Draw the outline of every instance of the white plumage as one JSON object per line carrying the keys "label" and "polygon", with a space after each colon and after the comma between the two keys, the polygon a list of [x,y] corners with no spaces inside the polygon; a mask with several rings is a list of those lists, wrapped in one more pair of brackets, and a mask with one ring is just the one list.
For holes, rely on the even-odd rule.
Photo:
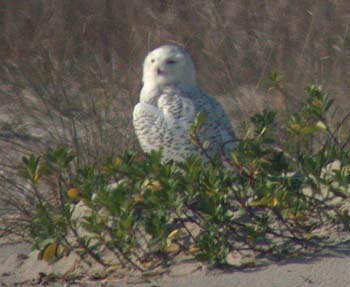
{"label": "white plumage", "polygon": [[200,111],[207,113],[207,119],[200,130],[199,137],[201,143],[209,142],[207,153],[211,156],[218,154],[226,143],[235,141],[235,136],[228,118],[220,104],[213,98],[205,94],[196,84],[194,64],[186,51],[179,47],[171,45],[164,45],[150,52],[146,57],[143,66],[143,86],[140,95],[140,102],[135,106],[133,114],[133,122],[136,134],[143,150],[148,153],[154,150],[162,150],[162,161],[170,160],[181,161],[193,154],[199,155],[206,159],[201,148],[190,141],[190,128]]}

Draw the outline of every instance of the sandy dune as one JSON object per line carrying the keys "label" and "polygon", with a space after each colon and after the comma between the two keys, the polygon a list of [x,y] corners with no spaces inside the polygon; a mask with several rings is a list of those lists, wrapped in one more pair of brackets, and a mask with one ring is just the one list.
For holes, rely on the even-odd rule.
{"label": "sandy dune", "polygon": [[31,252],[29,245],[21,243],[11,244],[6,243],[0,246],[0,286],[39,286],[43,285],[48,286],[130,286],[147,287],[151,286],[168,287],[184,286],[201,287],[209,287],[213,286],[222,287],[299,287],[307,287],[311,286],[326,287],[334,286],[341,287],[350,286],[350,254],[348,246],[344,246],[324,251],[322,253],[306,257],[295,258],[281,263],[273,263],[254,269],[224,271],[216,269],[210,270],[200,263],[181,263],[170,268],[166,274],[145,279],[138,276],[118,278],[95,280],[91,277],[85,276],[79,277],[74,281],[67,282],[63,279],[54,280],[50,279],[51,274],[58,272],[71,272],[74,268],[79,269],[79,260],[73,256],[60,263],[49,265],[45,262],[36,260],[36,253]]}

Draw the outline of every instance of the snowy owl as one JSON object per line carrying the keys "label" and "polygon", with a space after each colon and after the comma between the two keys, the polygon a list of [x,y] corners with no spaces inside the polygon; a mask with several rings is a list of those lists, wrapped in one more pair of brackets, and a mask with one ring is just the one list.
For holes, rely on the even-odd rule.
{"label": "snowy owl", "polygon": [[[188,53],[180,47],[172,45],[164,45],[148,53],[143,63],[143,85],[140,95],[139,103],[134,107],[133,118],[134,128],[142,149],[147,153],[153,150],[162,151],[162,162],[171,160],[182,161],[191,155],[197,155],[207,160],[207,155],[212,156],[220,153],[224,146],[226,152],[226,144],[234,142],[235,136],[228,118],[221,105],[213,98],[204,93],[197,85],[194,65]],[[200,111],[206,113],[207,117],[199,133],[200,143],[208,142],[209,146],[205,152],[190,140],[190,128]]]}

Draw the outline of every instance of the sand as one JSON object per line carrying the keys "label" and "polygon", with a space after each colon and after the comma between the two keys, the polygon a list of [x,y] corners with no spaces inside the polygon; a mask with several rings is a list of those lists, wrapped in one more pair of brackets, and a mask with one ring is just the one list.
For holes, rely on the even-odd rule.
{"label": "sand", "polygon": [[[134,272],[124,272],[123,276],[104,279],[96,279],[103,270],[100,266],[91,266],[89,275],[95,273],[95,276],[71,276],[77,275],[88,268],[74,252],[63,260],[51,265],[37,259],[38,251],[32,251],[30,245],[11,238],[0,238],[0,287],[6,286],[105,286],[170,287],[182,286],[201,287],[209,287],[213,286],[222,287],[299,287],[329,287],[333,286],[342,287],[350,286],[350,244],[326,250],[321,253],[287,260],[283,262],[268,263],[258,268],[241,270],[228,270],[211,269],[207,266],[198,262],[182,262],[173,266],[164,274],[143,278],[134,274]],[[11,147],[5,142],[1,142],[0,148],[8,154]],[[7,121],[3,105],[1,116],[3,121]],[[64,279],[70,277],[76,279],[68,281]],[[2,210],[0,202],[0,217]]]}
{"label": "sand", "polygon": [[[165,274],[144,278],[130,274],[124,276],[97,280],[90,276],[77,277],[72,281],[66,281],[62,279],[53,279],[52,274],[70,274],[81,267],[79,258],[73,254],[69,259],[50,265],[43,261],[37,260],[37,251],[32,251],[28,244],[18,242],[13,244],[0,244],[0,286],[120,286],[127,286],[148,287],[152,286],[167,287],[179,286],[206,287],[214,286],[221,287],[294,287],[306,287],[310,286],[328,287],[332,286],[343,287],[350,287],[350,257],[349,246],[343,245],[339,247],[326,250],[320,253],[309,256],[295,258],[278,263],[268,263],[259,268],[240,270],[229,270],[211,269],[207,266],[198,262],[185,262],[172,266]],[[96,266],[95,275],[102,271],[100,267]]]}

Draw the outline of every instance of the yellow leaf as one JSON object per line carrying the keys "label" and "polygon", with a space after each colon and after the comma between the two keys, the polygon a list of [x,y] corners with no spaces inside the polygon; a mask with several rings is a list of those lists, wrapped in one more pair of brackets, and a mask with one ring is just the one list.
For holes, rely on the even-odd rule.
{"label": "yellow leaf", "polygon": [[114,165],[116,166],[121,164],[122,163],[122,159],[120,157],[116,157],[114,161]]}
{"label": "yellow leaf", "polygon": [[37,183],[38,183],[41,177],[41,174],[40,173],[36,173],[34,177],[34,182]]}
{"label": "yellow leaf", "polygon": [[316,99],[312,101],[312,105],[315,107],[320,108],[322,105],[322,101],[318,99]]}
{"label": "yellow leaf", "polygon": [[81,197],[80,190],[77,188],[72,188],[68,190],[67,193],[67,194],[70,199],[77,200],[81,199]]}
{"label": "yellow leaf", "polygon": [[291,212],[288,212],[287,215],[289,219],[294,220],[296,219],[296,217],[295,213]]}
{"label": "yellow leaf", "polygon": [[289,212],[288,214],[288,218],[292,220],[303,220],[305,219],[305,215],[301,212]]}
{"label": "yellow leaf", "polygon": [[145,180],[142,185],[145,188],[150,189],[154,191],[158,191],[162,189],[162,187],[159,181],[158,180],[154,180],[146,179]]}
{"label": "yellow leaf", "polygon": [[262,206],[266,206],[270,203],[270,199],[266,197],[264,197],[264,198],[256,200],[251,200],[253,201],[248,202],[248,206],[253,207]]}
{"label": "yellow leaf", "polygon": [[304,238],[308,240],[309,240],[315,237],[315,235],[311,233],[306,233],[305,235],[304,233]]}
{"label": "yellow leaf", "polygon": [[319,123],[315,125],[315,124],[304,126],[301,131],[304,134],[309,134],[322,130],[326,129],[325,125],[323,128],[322,125],[324,123],[320,122]]}
{"label": "yellow leaf", "polygon": [[306,218],[304,213],[302,212],[297,212],[296,217],[297,220],[305,220]]}
{"label": "yellow leaf", "polygon": [[168,253],[177,253],[175,252],[179,251],[179,245],[174,243],[171,243],[166,249]]}
{"label": "yellow leaf", "polygon": [[277,207],[279,205],[279,201],[278,198],[274,197],[276,198],[273,198],[272,205],[273,207]]}
{"label": "yellow leaf", "polygon": [[155,180],[157,181],[152,181],[151,184],[151,189],[155,191],[158,191],[162,189],[162,187],[159,181]]}
{"label": "yellow leaf", "polygon": [[135,202],[143,202],[144,201],[144,197],[141,193],[137,193],[139,194],[136,194],[134,198]]}
{"label": "yellow leaf", "polygon": [[195,246],[191,246],[189,249],[189,253],[192,254],[196,253],[200,251],[200,248],[199,248]]}
{"label": "yellow leaf", "polygon": [[142,187],[147,188],[150,183],[150,180],[147,178],[146,178],[143,183],[142,186]]}
{"label": "yellow leaf", "polygon": [[299,131],[301,130],[301,125],[299,124],[291,124],[290,127],[292,130]]}
{"label": "yellow leaf", "polygon": [[45,247],[45,249],[42,253],[42,254],[39,259],[43,260],[49,263],[53,262],[56,257],[57,248],[58,246],[57,242],[53,242]]}
{"label": "yellow leaf", "polygon": [[149,268],[151,268],[153,266],[153,262],[152,261],[148,261],[144,263],[144,267]]}
{"label": "yellow leaf", "polygon": [[173,230],[168,236],[168,239],[172,239],[171,240],[178,237],[182,235],[183,233],[181,229],[177,229]]}

